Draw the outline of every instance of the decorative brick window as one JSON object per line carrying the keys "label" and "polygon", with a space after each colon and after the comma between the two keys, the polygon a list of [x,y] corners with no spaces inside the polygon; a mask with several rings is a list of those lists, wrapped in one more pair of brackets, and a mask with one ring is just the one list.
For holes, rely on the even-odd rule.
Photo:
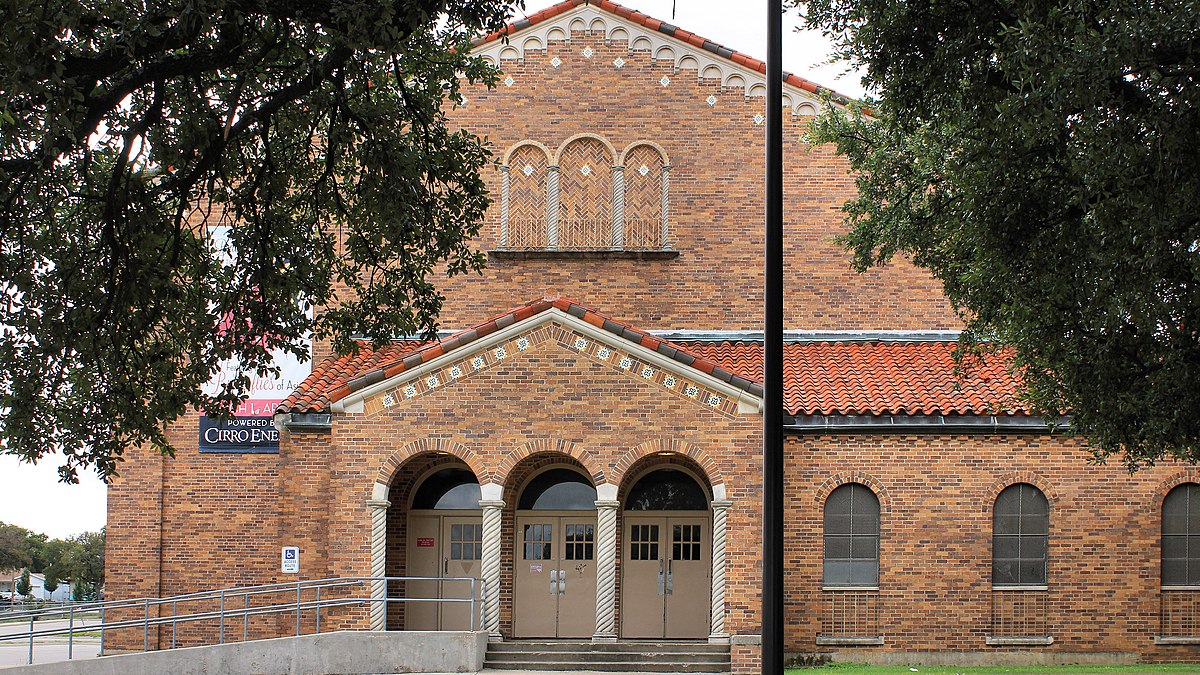
{"label": "decorative brick window", "polygon": [[555,154],[533,141],[522,142],[509,151],[501,167],[502,179],[499,246],[488,254],[499,259],[582,258],[617,258],[668,259],[678,256],[671,243],[669,227],[669,162],[660,147],[644,140],[632,144],[618,156],[607,141],[598,135],[583,134],[567,139]]}
{"label": "decorative brick window", "polygon": [[867,485],[848,483],[832,491],[824,504],[823,608],[822,617],[822,631],[817,640],[817,645],[871,645],[882,644],[879,625],[879,553],[880,501]]}
{"label": "decorative brick window", "polygon": [[1200,644],[1200,484],[1184,483],[1172,489],[1165,497],[1162,505],[1160,619],[1159,633],[1154,640],[1159,644]]}
{"label": "decorative brick window", "polygon": [[1032,646],[1052,644],[1048,626],[1048,587],[1047,583],[1049,502],[1039,488],[1027,483],[1018,483],[1005,488],[996,499],[993,510],[992,595],[991,629],[986,641],[989,645],[1005,646],[1024,645]]}

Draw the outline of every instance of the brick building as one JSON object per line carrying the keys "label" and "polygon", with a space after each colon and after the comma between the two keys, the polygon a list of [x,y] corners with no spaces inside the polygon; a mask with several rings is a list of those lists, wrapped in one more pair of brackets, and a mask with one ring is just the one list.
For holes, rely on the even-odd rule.
{"label": "brick building", "polygon": [[[478,244],[490,257],[485,274],[448,283],[443,325],[457,329],[435,344],[402,342],[340,359],[318,344],[313,372],[276,410],[277,453],[201,453],[198,416],[174,425],[172,460],[133,451],[109,497],[109,597],[151,597],[292,578],[279,572],[280,546],[300,547],[304,578],[386,575],[480,577],[488,587],[483,626],[494,638],[553,637],[605,640],[654,637],[731,643],[734,671],[757,669],[760,603],[762,179],[763,63],[611,2],[568,0],[481,42],[477,49],[505,71],[496,90],[471,90],[454,119],[492,142],[500,163],[488,176],[495,203]],[[1200,472],[1168,463],[1131,476],[1117,467],[1090,466],[1085,445],[1049,432],[1020,406],[1003,363],[980,364],[958,379],[951,358],[957,320],[931,278],[901,261],[859,276],[834,241],[853,182],[831,150],[804,144],[805,125],[823,104],[820,87],[792,74],[785,85],[786,205],[787,604],[786,651],[870,661],[1176,661],[1193,659],[1200,636],[1200,549],[1189,547],[1200,520],[1189,511]],[[463,612],[429,606],[342,615],[344,624],[402,629],[460,627]],[[267,621],[252,626],[258,635],[277,630]]]}

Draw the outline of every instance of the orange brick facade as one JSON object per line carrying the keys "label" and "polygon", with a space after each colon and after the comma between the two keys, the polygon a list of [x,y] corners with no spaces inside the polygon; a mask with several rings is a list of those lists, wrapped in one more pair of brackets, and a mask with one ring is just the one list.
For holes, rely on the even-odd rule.
{"label": "orange brick facade", "polygon": [[[685,386],[719,387],[709,376],[658,362],[615,337],[596,336],[562,315],[485,348],[508,350],[478,370],[450,377],[447,360],[434,387],[423,373],[333,414],[328,430],[283,429],[279,454],[201,455],[194,416],[172,427],[177,456],[165,459],[132,450],[109,494],[108,597],[157,597],[223,587],[295,580],[279,571],[280,546],[299,546],[304,580],[372,574],[372,505],[387,499],[386,574],[404,576],[408,505],[417,480],[434,466],[465,466],[502,501],[499,631],[512,636],[517,492],[527,478],[548,465],[574,466],[623,501],[633,480],[655,466],[680,466],[699,478],[710,499],[729,500],[722,632],[737,672],[757,671],[760,589],[761,414],[745,401],[708,405]],[[787,440],[786,652],[869,660],[979,661],[1038,660],[1181,661],[1195,658],[1194,647],[1158,644],[1160,508],[1167,489],[1192,478],[1191,470],[1163,465],[1131,477],[1115,467],[1092,466],[1080,444],[1047,434],[791,434]],[[507,242],[501,242],[504,173],[499,166],[486,174],[495,200],[478,245],[493,254],[485,274],[446,281],[442,327],[465,328],[532,298],[563,294],[642,330],[753,330],[761,328],[762,99],[743,61],[719,67],[693,57],[697,50],[654,30],[595,3],[566,10],[483,50],[498,60],[507,79],[491,91],[474,88],[452,118],[490,141],[498,160],[508,158]],[[810,148],[802,139],[809,116],[786,117],[787,329],[815,331],[953,330],[958,324],[935,282],[903,261],[859,276],[833,238],[841,229],[840,207],[854,189],[844,163],[827,148]],[[1050,644],[988,644],[997,600],[991,584],[992,505],[1000,490],[1013,483],[1034,483],[1051,501],[1048,586],[1036,600]],[[867,610],[878,644],[829,643],[832,593],[822,589],[823,502],[837,484],[862,482],[880,498],[880,581]],[[613,164],[625,156],[623,208],[631,248],[648,248],[647,224],[666,212],[670,256],[503,255],[503,248],[546,248],[547,175],[557,166],[561,241],[598,236],[584,230],[618,209]],[[219,627],[201,624],[182,631],[158,630],[152,647],[210,639]],[[287,619],[258,620],[232,631],[260,636],[293,631]],[[656,370],[651,379],[598,351],[624,349]],[[366,612],[345,611],[328,616],[322,628],[367,626]],[[106,635],[106,649],[141,649],[141,630]],[[620,564],[617,560],[615,622],[621,627]],[[403,610],[396,608],[388,626],[403,625]],[[789,87],[795,108],[808,94]],[[618,509],[617,550],[625,545]],[[709,61],[729,60],[708,50]]]}

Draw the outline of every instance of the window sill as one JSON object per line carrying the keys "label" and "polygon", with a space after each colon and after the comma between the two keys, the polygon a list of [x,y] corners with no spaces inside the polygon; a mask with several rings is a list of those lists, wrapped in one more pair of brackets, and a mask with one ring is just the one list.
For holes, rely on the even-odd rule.
{"label": "window sill", "polygon": [[1200,636],[1154,636],[1154,644],[1159,645],[1200,645]]}
{"label": "window sill", "polygon": [[879,586],[861,586],[839,585],[827,585],[822,587],[822,591],[843,592],[861,591],[864,592],[879,592]]}
{"label": "window sill", "polygon": [[990,646],[1048,646],[1054,643],[1054,639],[1050,636],[1026,636],[1000,637],[986,636],[985,643]]}
{"label": "window sill", "polygon": [[679,257],[680,251],[671,249],[647,249],[633,250],[611,249],[577,249],[567,250],[545,249],[493,249],[487,251],[488,260],[507,260],[512,261],[535,260],[637,260],[641,261],[670,260]]}
{"label": "window sill", "polygon": [[881,636],[818,636],[815,643],[819,646],[878,646],[884,644],[884,638]]}
{"label": "window sill", "polygon": [[1007,591],[1020,592],[1024,591],[1031,592],[1048,591],[1048,585],[992,585],[992,591]]}

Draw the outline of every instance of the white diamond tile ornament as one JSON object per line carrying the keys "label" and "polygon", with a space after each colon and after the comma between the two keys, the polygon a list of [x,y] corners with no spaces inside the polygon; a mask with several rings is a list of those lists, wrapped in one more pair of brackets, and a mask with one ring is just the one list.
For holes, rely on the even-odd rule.
{"label": "white diamond tile ornament", "polygon": [[584,350],[588,345],[588,341],[582,337],[577,337],[573,344],[574,348],[578,350]]}
{"label": "white diamond tile ornament", "polygon": [[584,165],[580,170],[581,173],[586,176],[590,176],[593,171],[590,166]]}
{"label": "white diamond tile ornament", "polygon": [[480,370],[484,368],[486,364],[485,359],[482,355],[473,357],[471,364],[474,370]]}
{"label": "white diamond tile ornament", "polygon": [[621,57],[617,57],[613,62],[613,64],[617,69],[621,69],[626,63]]}
{"label": "white diamond tile ornament", "polygon": [[717,99],[714,95],[709,95],[705,100],[708,106],[711,107],[715,106]]}
{"label": "white diamond tile ornament", "polygon": [[694,385],[689,385],[685,390],[685,395],[693,398],[697,396],[699,392],[699,388]]}
{"label": "white diamond tile ornament", "polygon": [[640,374],[644,378],[651,378],[654,374],[654,369],[650,366],[646,365],[642,370]]}
{"label": "white diamond tile ornament", "polygon": [[663,380],[663,385],[669,388],[674,387],[677,383],[677,379],[673,376],[668,376]]}
{"label": "white diamond tile ornament", "polygon": [[415,384],[410,384],[405,387],[404,393],[407,398],[414,398],[417,394],[417,390]]}
{"label": "white diamond tile ornament", "polygon": [[535,170],[531,165],[528,164],[523,167],[522,171],[526,176],[530,176]]}
{"label": "white diamond tile ornament", "polygon": [[505,347],[500,347],[492,351],[496,359],[502,359],[506,357],[507,353]]}
{"label": "white diamond tile ornament", "polygon": [[552,67],[557,68],[561,66],[563,62],[559,57],[556,56],[551,59],[550,63]]}
{"label": "white diamond tile ornament", "polygon": [[451,368],[450,373],[450,377],[456,379],[462,377],[463,372],[460,366],[456,365]]}
{"label": "white diamond tile ornament", "polygon": [[427,378],[426,383],[430,389],[435,388],[440,385],[439,379],[435,374]]}
{"label": "white diamond tile ornament", "polygon": [[714,407],[718,406],[721,402],[721,398],[716,395],[710,395],[707,400],[707,405]]}
{"label": "white diamond tile ornament", "polygon": [[632,360],[627,357],[622,358],[618,365],[619,368],[627,370],[632,367]]}
{"label": "white diamond tile ornament", "polygon": [[382,406],[386,408],[392,407],[396,402],[393,394],[389,393],[383,397],[382,402]]}
{"label": "white diamond tile ornament", "polygon": [[765,122],[765,117],[761,114],[755,114],[753,118],[754,125],[761,125]]}
{"label": "white diamond tile ornament", "polygon": [[665,76],[658,81],[664,87],[668,86],[670,83],[670,78]]}
{"label": "white diamond tile ornament", "polygon": [[523,337],[517,340],[517,346],[520,351],[525,351],[529,346],[529,341],[527,337]]}
{"label": "white diamond tile ornament", "polygon": [[503,83],[507,86],[512,87],[515,83],[515,79],[511,75],[504,77]]}
{"label": "white diamond tile ornament", "polygon": [[586,47],[582,50],[582,54],[587,58],[591,58],[595,53],[590,47]]}
{"label": "white diamond tile ornament", "polygon": [[608,359],[611,354],[611,350],[606,347],[603,347],[598,350],[596,354],[597,358],[602,359]]}
{"label": "white diamond tile ornament", "polygon": [[646,176],[650,171],[649,167],[643,164],[636,171],[642,176]]}

